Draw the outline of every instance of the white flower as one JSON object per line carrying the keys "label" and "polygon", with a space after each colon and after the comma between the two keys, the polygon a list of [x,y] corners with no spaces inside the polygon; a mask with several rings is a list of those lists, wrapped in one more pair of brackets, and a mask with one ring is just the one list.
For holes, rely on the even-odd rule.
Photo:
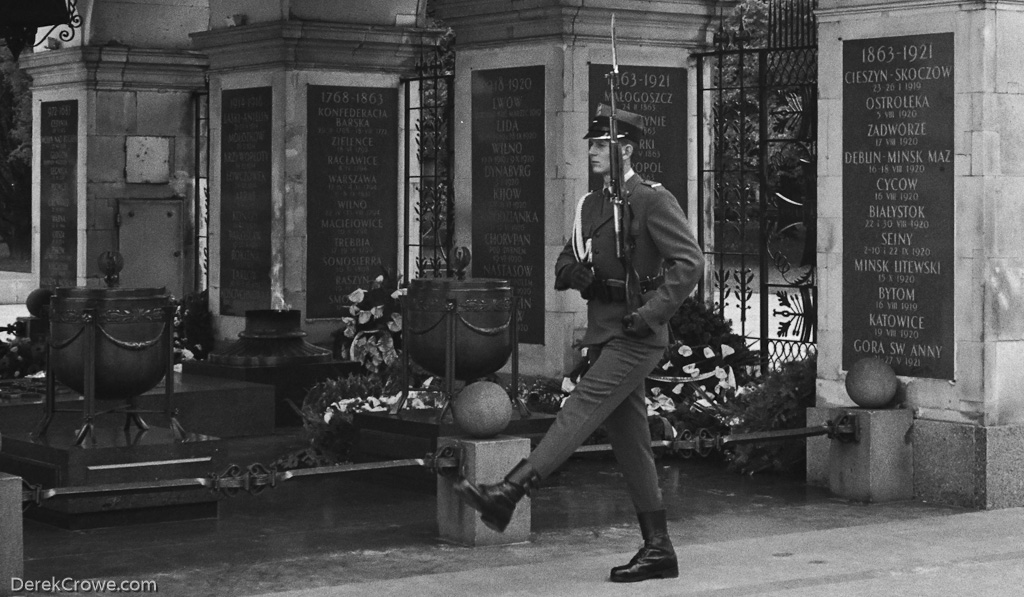
{"label": "white flower", "polygon": [[396,299],[407,294],[407,289],[405,288],[401,288],[396,290],[391,294],[391,299]]}
{"label": "white flower", "polygon": [[376,305],[371,311],[372,315],[374,319],[378,319],[383,316],[384,308],[382,305]]}
{"label": "white flower", "polygon": [[360,311],[358,314],[358,324],[364,324],[370,321],[372,315],[370,311]]}
{"label": "white flower", "polygon": [[379,275],[375,278],[374,282],[379,285],[383,283],[384,279],[383,275]]}
{"label": "white flower", "polygon": [[392,313],[390,322],[388,322],[387,326],[390,331],[394,333],[400,332],[402,329],[402,319],[401,314],[396,312],[397,313]]}
{"label": "white flower", "polygon": [[686,345],[682,345],[678,350],[678,354],[684,357],[688,357],[692,355],[693,351],[690,347]]}
{"label": "white flower", "polygon": [[323,417],[325,424],[329,424],[334,415],[334,410],[330,408],[328,408],[325,412]]}
{"label": "white flower", "polygon": [[362,289],[357,289],[348,295],[347,299],[351,302],[355,304],[361,303],[364,299],[365,293],[366,291]]}

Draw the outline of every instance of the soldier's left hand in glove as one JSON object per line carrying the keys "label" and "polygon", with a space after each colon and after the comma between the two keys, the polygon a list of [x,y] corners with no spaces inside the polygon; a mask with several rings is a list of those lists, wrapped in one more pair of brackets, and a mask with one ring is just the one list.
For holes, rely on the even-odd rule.
{"label": "soldier's left hand in glove", "polygon": [[623,330],[626,335],[633,338],[643,338],[650,335],[654,332],[638,312],[632,312],[623,317],[622,322]]}

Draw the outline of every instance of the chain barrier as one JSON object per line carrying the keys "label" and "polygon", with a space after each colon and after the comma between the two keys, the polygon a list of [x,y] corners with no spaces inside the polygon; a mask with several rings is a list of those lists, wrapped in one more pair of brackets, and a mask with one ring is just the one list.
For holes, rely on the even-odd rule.
{"label": "chain barrier", "polygon": [[[276,488],[280,483],[294,478],[414,466],[425,467],[434,474],[450,479],[465,475],[462,466],[465,461],[460,445],[456,442],[438,448],[436,452],[420,458],[374,462],[345,464],[281,471],[257,462],[244,467],[233,463],[220,473],[212,473],[206,477],[75,487],[46,488],[23,480],[23,511],[46,500],[61,496],[107,494],[159,489],[193,489],[204,488],[223,497],[233,497],[242,492],[255,496],[268,489]],[[832,439],[845,443],[855,443],[861,438],[856,414],[846,414],[833,421],[827,421],[821,425],[795,429],[739,434],[716,434],[707,429],[683,430],[678,439],[652,442],[652,447],[667,449],[670,454],[689,459],[696,455],[707,458],[712,452],[743,443],[780,441],[825,435]],[[576,453],[611,451],[610,444],[580,446]]]}

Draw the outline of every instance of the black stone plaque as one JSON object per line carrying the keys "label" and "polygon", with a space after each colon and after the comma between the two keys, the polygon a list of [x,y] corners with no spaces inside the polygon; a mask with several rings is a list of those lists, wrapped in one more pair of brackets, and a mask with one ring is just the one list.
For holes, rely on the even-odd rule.
{"label": "black stone plaque", "polygon": [[954,35],[948,33],[846,41],[843,47],[843,366],[847,369],[863,357],[874,356],[890,363],[898,375],[943,379],[954,378]]}
{"label": "black stone plaque", "polygon": [[246,310],[270,308],[271,296],[270,271],[271,267],[272,175],[271,149],[272,127],[272,89],[267,87],[223,91],[222,97],[221,180],[220,312],[225,315],[244,315]]}
{"label": "black stone plaque", "polygon": [[[637,151],[637,158],[633,164],[634,171],[645,179],[662,183],[677,199],[685,211],[687,206],[687,72],[685,68],[630,66],[620,65],[616,86],[616,107],[643,116],[645,133]],[[607,78],[612,69],[611,65],[591,64],[589,70],[589,115],[592,117],[600,103],[610,104],[610,91]],[[591,173],[590,184],[592,189],[601,188],[603,181],[601,177]]]}
{"label": "black stone plaque", "polygon": [[41,103],[40,140],[41,169],[40,186],[41,207],[40,214],[40,287],[51,288],[77,285],[77,230],[78,102],[74,100]]}
{"label": "black stone plaque", "polygon": [[545,203],[545,119],[544,110],[545,70],[542,65],[516,68],[474,71],[472,75],[472,241],[473,253],[472,274],[477,277],[506,279],[510,281],[519,300],[519,340],[524,343],[543,344],[545,315],[544,213]]}
{"label": "black stone plaque", "polygon": [[346,296],[358,288],[368,289],[371,281],[386,269],[393,274],[397,268],[398,238],[398,89],[392,88],[309,86],[307,96],[308,113],[307,262],[307,313],[309,318],[335,318],[349,315]]}

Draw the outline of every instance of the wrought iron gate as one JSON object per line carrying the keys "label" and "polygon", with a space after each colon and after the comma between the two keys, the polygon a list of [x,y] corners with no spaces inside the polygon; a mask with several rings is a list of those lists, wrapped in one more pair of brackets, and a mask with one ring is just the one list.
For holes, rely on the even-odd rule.
{"label": "wrought iron gate", "polygon": [[751,349],[759,351],[763,371],[814,352],[816,340],[816,202],[817,47],[813,0],[774,0],[769,4],[768,33],[758,41],[742,28],[730,35],[722,28],[716,36],[714,51],[698,55],[698,113],[702,121],[698,127],[698,163],[701,169],[698,190],[698,235],[708,261],[708,272],[700,291],[732,325],[734,332],[746,338]]}
{"label": "wrought iron gate", "polygon": [[453,144],[453,126],[454,88],[452,44],[454,40],[450,32],[418,65],[418,76],[403,79],[405,99],[405,136],[404,235],[403,282],[419,277],[450,277],[452,273],[449,256],[454,243]]}

